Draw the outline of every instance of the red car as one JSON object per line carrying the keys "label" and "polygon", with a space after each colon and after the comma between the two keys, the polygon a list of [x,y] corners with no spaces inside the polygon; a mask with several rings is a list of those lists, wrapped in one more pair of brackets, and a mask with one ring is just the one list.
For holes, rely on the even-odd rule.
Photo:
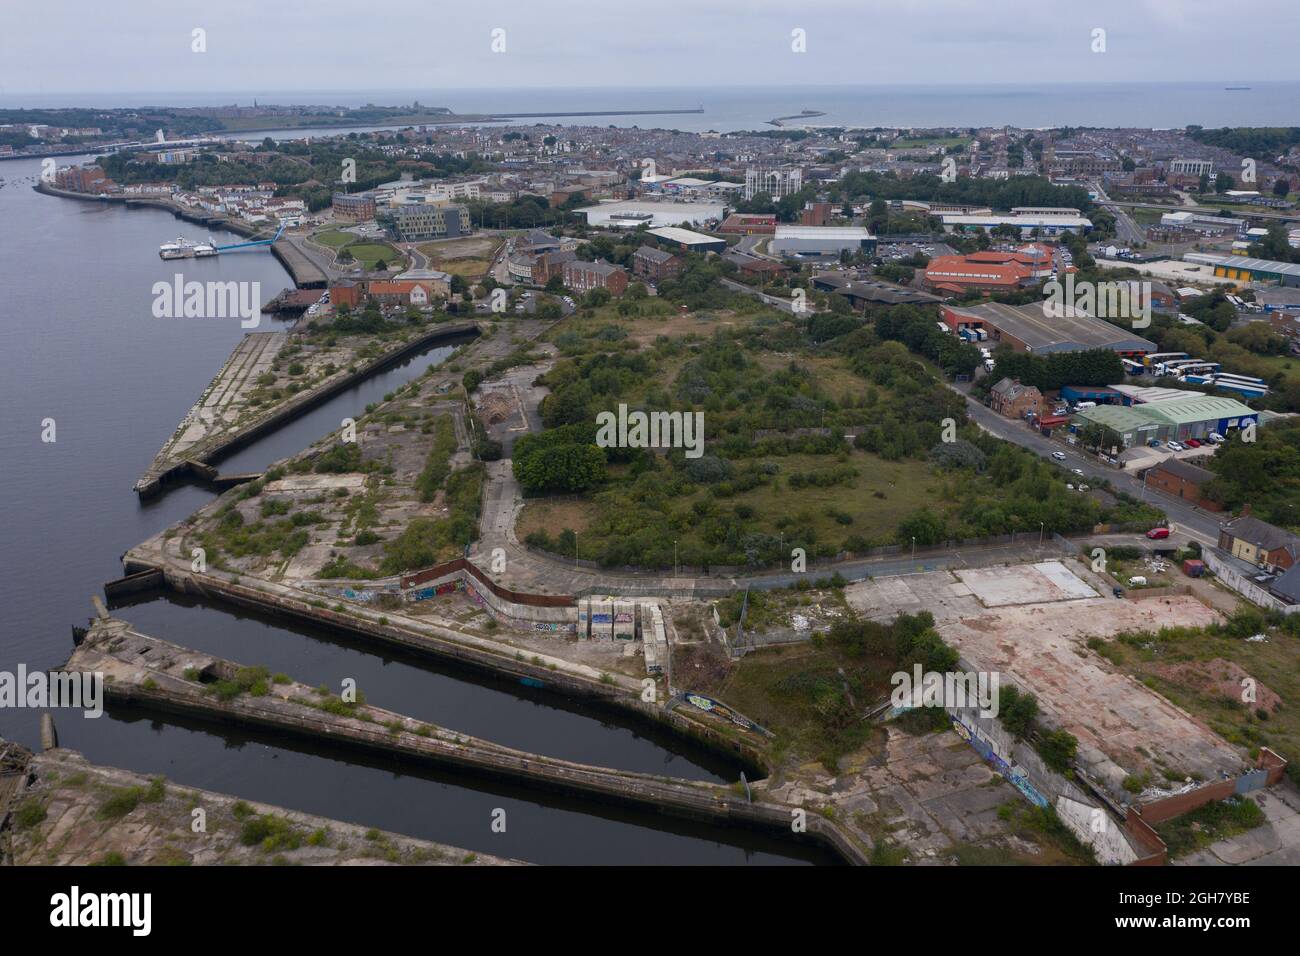
{"label": "red car", "polygon": [[1199,440],[1195,439],[1189,439],[1186,441],[1186,445],[1193,448],[1198,448],[1202,444]]}
{"label": "red car", "polygon": [[1153,528],[1146,532],[1146,537],[1150,539],[1165,539],[1169,537],[1170,533],[1170,529],[1166,527],[1156,527],[1158,528]]}

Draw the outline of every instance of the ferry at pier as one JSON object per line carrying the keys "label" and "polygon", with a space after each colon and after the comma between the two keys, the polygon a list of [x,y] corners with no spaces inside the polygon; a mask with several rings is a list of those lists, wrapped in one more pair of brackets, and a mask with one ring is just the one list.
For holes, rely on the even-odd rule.
{"label": "ferry at pier", "polygon": [[211,241],[203,243],[179,237],[171,241],[161,244],[159,248],[160,258],[164,260],[186,258],[194,258],[214,256],[218,254],[216,247]]}

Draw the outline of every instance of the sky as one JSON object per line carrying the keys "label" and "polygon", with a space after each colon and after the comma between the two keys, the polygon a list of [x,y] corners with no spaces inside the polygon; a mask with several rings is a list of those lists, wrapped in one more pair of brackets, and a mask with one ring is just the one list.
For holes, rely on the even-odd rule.
{"label": "sky", "polygon": [[[482,0],[464,4],[435,0],[206,0],[56,0],[20,4],[12,1],[0,8],[0,96],[65,93],[370,90],[575,87],[688,88],[727,85],[838,85],[1221,80],[1293,81],[1300,78],[1300,1],[1250,0],[1244,18],[1219,0],[751,0]],[[195,52],[194,30],[202,30],[206,50]]]}

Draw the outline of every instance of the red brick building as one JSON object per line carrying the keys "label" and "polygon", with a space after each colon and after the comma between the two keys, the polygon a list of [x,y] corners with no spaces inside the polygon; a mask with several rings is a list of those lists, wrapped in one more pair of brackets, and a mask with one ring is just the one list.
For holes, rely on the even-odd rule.
{"label": "red brick building", "polygon": [[826,226],[830,224],[833,213],[833,204],[829,202],[808,202],[800,213],[800,224],[808,226]]}
{"label": "red brick building", "polygon": [[330,304],[336,307],[344,305],[351,309],[360,308],[365,296],[365,289],[363,284],[349,280],[342,280],[329,286]]}
{"label": "red brick building", "polygon": [[103,169],[97,166],[77,166],[59,170],[56,174],[56,185],[67,190],[84,193],[100,194],[107,193],[115,185]]}
{"label": "red brick building", "polygon": [[627,272],[620,267],[604,262],[589,262],[578,260],[564,262],[562,274],[564,283],[570,290],[580,294],[599,288],[607,289],[613,296],[618,297],[625,292],[629,281]]}
{"label": "red brick building", "polygon": [[664,250],[649,246],[641,246],[632,257],[632,266],[634,275],[641,279],[656,284],[662,280],[674,278],[681,273],[684,263],[680,258]]}
{"label": "red brick building", "polygon": [[1022,419],[1032,412],[1035,416],[1042,416],[1045,406],[1044,399],[1040,391],[1034,386],[1025,386],[1018,379],[1004,378],[990,390],[990,408],[1007,418]]}
{"label": "red brick building", "polygon": [[563,276],[563,266],[568,262],[576,260],[576,255],[572,250],[543,253],[537,256],[532,265],[532,282],[537,285],[545,285],[553,276]]}
{"label": "red brick building", "polygon": [[1214,478],[1214,474],[1208,470],[1176,458],[1171,458],[1147,470],[1145,477],[1146,485],[1160,490],[1172,496],[1187,500],[1207,510],[1216,511],[1222,510],[1222,505],[1204,498],[1201,488]]}
{"label": "red brick building", "polygon": [[748,214],[732,213],[716,231],[725,234],[752,235],[762,234],[767,235],[774,235],[776,230],[776,216],[772,214]]}

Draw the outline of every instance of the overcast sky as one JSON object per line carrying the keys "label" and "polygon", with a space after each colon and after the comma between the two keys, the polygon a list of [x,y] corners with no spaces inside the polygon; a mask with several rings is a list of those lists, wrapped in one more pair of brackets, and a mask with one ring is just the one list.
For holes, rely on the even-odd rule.
{"label": "overcast sky", "polygon": [[[1235,4],[1214,0],[800,0],[517,0],[378,0],[112,0],[34,0],[8,4],[0,17],[0,94],[9,99],[21,93],[372,90],[428,90],[493,87],[700,87],[717,85],[1067,82],[1071,81],[1300,80],[1300,0],[1253,0]],[[191,52],[193,29],[206,30],[206,53]],[[805,30],[807,53],[791,52],[793,29]],[[1106,53],[1092,53],[1094,29],[1105,29]],[[492,30],[504,29],[505,53],[492,53]]]}

